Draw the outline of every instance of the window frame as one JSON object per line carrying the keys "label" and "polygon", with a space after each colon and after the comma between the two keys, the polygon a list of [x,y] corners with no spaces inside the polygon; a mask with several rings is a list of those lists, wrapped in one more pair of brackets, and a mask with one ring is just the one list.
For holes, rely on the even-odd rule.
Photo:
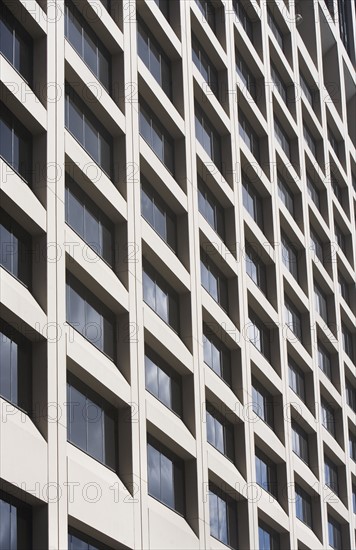
{"label": "window frame", "polygon": [[291,388],[294,393],[305,403],[306,401],[305,376],[304,372],[288,354],[288,382],[289,388]]}
{"label": "window frame", "polygon": [[[0,116],[0,129],[3,124],[11,133],[11,159],[7,159],[5,155],[6,151],[0,151],[0,158],[30,187],[32,186],[33,168],[33,136],[14,114],[8,109],[4,103],[0,100],[1,115]],[[21,161],[19,151],[14,151],[15,143],[14,135],[17,139],[19,144],[22,143],[22,147],[20,149],[24,148],[26,149],[24,157]],[[17,155],[19,160],[18,162],[19,166],[14,165]],[[3,141],[0,137],[0,145]]]}
{"label": "window frame", "polygon": [[[87,21],[83,16],[79,9],[75,6],[71,0],[65,0],[64,11],[64,34],[65,38],[91,72],[104,88],[111,96],[112,90],[112,57],[109,51]],[[70,16],[77,22],[81,30],[81,51],[78,50],[75,43],[71,41],[69,34],[69,24]],[[86,34],[96,47],[96,51],[95,55],[96,59],[96,72],[94,69],[85,59],[85,44],[87,43]],[[100,57],[106,60],[108,69],[107,76],[107,84],[101,75]]]}
{"label": "window frame", "polygon": [[[205,406],[206,410],[206,436],[208,443],[212,445],[217,450],[233,463],[235,459],[235,448],[234,425],[230,422],[210,403],[206,402]],[[219,424],[219,429],[222,433],[222,447],[221,449],[217,441],[217,433],[216,435],[217,428],[216,424]],[[209,423],[214,424],[214,441],[209,438]],[[211,419],[208,418],[208,414]]]}
{"label": "window frame", "polygon": [[[201,248],[200,253],[201,285],[228,315],[229,296],[228,298],[228,280],[224,273],[219,269],[207,253]],[[217,295],[216,298],[211,289],[211,280],[216,281]],[[208,279],[208,287],[203,283],[207,277]]]}
{"label": "window frame", "polygon": [[[67,441],[98,462],[113,472],[117,473],[118,469],[118,416],[117,409],[109,403],[102,397],[88,386],[81,380],[68,371],[67,374]],[[84,398],[86,410],[88,411],[89,406],[93,406],[100,411],[101,434],[102,449],[103,455],[102,459],[95,455],[89,447],[90,446],[88,425],[91,423],[88,413],[84,417],[83,410],[81,414],[85,421],[86,431],[85,437],[87,446],[83,447],[78,441],[74,440],[72,432],[73,428],[73,423],[70,419],[72,414],[72,404],[81,404],[72,400],[71,395],[72,388]],[[112,436],[114,437],[113,446],[110,450],[107,449],[108,443]],[[113,432],[111,435],[106,433],[110,422]],[[111,452],[114,456],[109,460],[106,455]],[[97,438],[97,434],[94,434],[93,439]]]}
{"label": "window frame", "polygon": [[[177,216],[166,203],[160,195],[143,175],[140,176],[141,184],[141,214],[144,219],[175,254],[177,254]],[[149,199],[152,205],[152,212],[153,220],[149,220],[144,214],[143,201],[143,193]],[[155,213],[157,210],[161,212],[165,220],[165,235],[158,231],[159,225],[155,217]],[[167,223],[168,219],[174,231],[169,231]]]}
{"label": "window frame", "polygon": [[[170,100],[172,100],[172,70],[171,61],[162,48],[147,25],[142,18],[138,16],[137,19],[137,54],[148,70]],[[152,56],[156,57],[154,53],[152,55],[152,47],[155,48],[159,56],[160,77],[158,80],[151,69],[151,58]],[[148,59],[141,58],[139,44],[140,36],[143,43],[145,41],[141,33],[145,33],[147,38],[147,47]],[[163,76],[164,71],[169,76],[167,81]]]}
{"label": "window frame", "polygon": [[[199,211],[212,228],[219,236],[224,243],[225,241],[225,220],[224,209],[211,191],[200,176],[198,176],[198,209]],[[212,224],[206,212],[207,210],[207,204],[213,212],[213,218],[214,220]],[[204,209],[202,209],[203,204],[204,202]]]}
{"label": "window frame", "polygon": [[309,466],[309,441],[308,434],[304,430],[296,421],[292,419],[291,425],[292,433],[292,450],[303,462]]}
{"label": "window frame", "polygon": [[[221,137],[211,122],[198,103],[195,100],[194,114],[195,112],[195,137],[205,151],[221,173],[222,170],[222,148]],[[209,141],[209,148],[205,143],[204,136],[206,136]]]}
{"label": "window frame", "polygon": [[[230,387],[232,382],[231,361],[231,352],[219,338],[213,332],[206,323],[203,323],[203,362],[214,372]],[[208,345],[212,348],[210,353],[212,364],[208,363],[206,353]],[[214,360],[218,354],[219,356],[219,367],[217,370]]]}
{"label": "window frame", "polygon": [[[148,495],[160,502],[183,517],[185,518],[186,510],[185,471],[185,464],[183,459],[179,457],[164,445],[151,435],[147,433],[147,479]],[[172,464],[173,479],[172,480],[172,492],[174,503],[172,506],[161,498],[157,494],[153,494],[150,490],[149,448],[149,447],[153,448],[160,456],[160,461],[162,456]],[[161,492],[162,475],[161,473],[159,478],[160,488],[160,494]],[[181,483],[178,483],[176,477],[181,477]],[[182,490],[181,494],[177,496],[178,489]],[[162,467],[160,462],[160,471]],[[156,469],[158,466],[156,462]]]}
{"label": "window frame", "polygon": [[[145,389],[180,418],[182,418],[183,408],[182,377],[156,352],[149,346],[145,345],[145,354],[144,358],[145,362]],[[151,387],[149,387],[148,380],[148,360],[156,367],[157,373],[157,392]],[[160,382],[161,383],[159,371],[162,371],[165,376],[169,378],[169,402],[162,398],[160,390],[161,388]],[[175,385],[177,392],[175,396],[172,384]]]}
{"label": "window frame", "polygon": [[[142,265],[143,277],[147,276],[151,281],[154,284],[155,302],[157,301],[157,292],[156,288],[158,287],[159,291],[167,296],[167,310],[166,315],[167,319],[161,316],[156,307],[152,307],[144,298],[144,291],[145,285],[143,285],[143,301],[161,318],[178,336],[180,332],[180,304],[179,295],[171,286],[146,259],[143,259]],[[177,316],[176,323],[172,324],[170,321],[170,306],[172,301],[175,303],[176,315]]]}
{"label": "window frame", "polygon": [[[88,342],[94,346],[110,360],[115,363],[117,358],[117,350],[116,331],[117,327],[115,314],[99,299],[79,280],[71,273],[67,270],[66,281],[66,321],[73,329],[84,337]],[[74,324],[68,317],[72,317],[70,292],[76,293],[76,300],[80,300],[83,304],[84,320],[82,318],[80,321],[82,329]],[[91,322],[87,322],[87,318],[91,315],[91,309],[100,319],[101,326],[100,331],[101,336],[99,345],[95,339],[90,339],[87,335],[87,327],[94,324]],[[112,331],[112,342],[108,341],[105,332],[105,325],[109,331],[108,337]],[[109,343],[109,349],[107,346]]]}
{"label": "window frame", "polygon": [[[252,409],[255,414],[273,430],[274,430],[274,401],[273,397],[270,393],[256,378],[252,376]],[[260,411],[263,411],[261,416]]]}
{"label": "window frame", "polygon": [[295,496],[296,500],[295,501],[296,517],[311,529],[313,530],[313,520],[312,501],[311,497],[299,484],[295,483]]}
{"label": "window frame", "polygon": [[[115,265],[115,227],[113,223],[85,192],[81,188],[72,177],[66,173],[65,192],[65,222],[112,270]],[[73,221],[69,219],[70,215],[69,209],[70,205],[70,194],[72,195],[83,210],[83,233],[79,232],[78,228],[74,227]],[[91,217],[97,221],[99,238],[102,241],[93,247],[94,242],[89,242],[86,235],[86,226],[85,222],[86,218],[86,211]],[[104,243],[104,235],[110,235],[111,241],[109,248]],[[110,254],[108,257],[104,251],[110,248]]]}
{"label": "window frame", "polygon": [[[140,95],[139,104],[139,134],[173,177],[175,177],[175,151],[174,140],[170,135],[166,129],[160,122],[158,118]],[[152,134],[155,130],[157,137],[159,133],[162,145],[162,156],[160,156],[153,146],[154,139]],[[142,123],[142,117],[144,117],[150,129],[150,140],[147,139],[143,132],[141,127]],[[168,164],[166,161],[167,147],[169,147],[168,153],[170,160]]]}
{"label": "window frame", "polygon": [[[235,500],[216,486],[214,483],[209,482],[209,508],[210,530],[210,536],[229,546],[231,548],[237,549],[238,532],[237,517],[237,505]],[[212,513],[213,505],[212,500],[214,494],[216,502],[216,507],[218,512],[217,527],[217,533],[211,531],[213,530],[212,523]],[[220,535],[221,530],[219,518],[219,511],[221,511],[221,504],[219,507],[219,501],[225,504],[225,518],[222,524],[226,526],[225,536]]]}
{"label": "window frame", "polygon": [[[277,469],[276,464],[258,448],[256,447],[255,452],[256,483],[263,489],[271,495],[278,501]],[[267,475],[266,479],[264,478],[261,463],[263,464],[266,470]]]}
{"label": "window frame", "polygon": [[[65,88],[65,128],[81,146],[89,156],[109,178],[112,182],[113,174],[113,138],[102,124],[71,86],[66,81]],[[86,128],[90,126],[95,129],[97,140],[97,150],[98,158],[96,159],[86,145]],[[70,105],[77,110],[78,118],[80,113],[82,128],[82,137],[75,134],[73,130],[70,126]],[[104,158],[103,160],[102,147],[103,142],[105,145],[110,158],[107,166]]]}

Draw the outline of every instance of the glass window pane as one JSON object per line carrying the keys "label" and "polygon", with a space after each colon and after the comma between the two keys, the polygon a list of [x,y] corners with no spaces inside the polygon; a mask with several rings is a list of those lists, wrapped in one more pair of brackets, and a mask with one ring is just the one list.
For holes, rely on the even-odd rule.
{"label": "glass window pane", "polygon": [[146,388],[158,398],[158,368],[156,364],[145,354],[145,372]]}
{"label": "glass window pane", "polygon": [[168,310],[168,294],[163,290],[156,284],[156,295],[155,310],[158,315],[165,321],[167,322],[169,321]]}
{"label": "glass window pane", "polygon": [[174,494],[173,464],[171,460],[163,454],[161,453],[160,457],[161,459],[161,499],[164,503],[173,508],[175,507]]}
{"label": "glass window pane", "polygon": [[101,253],[100,230],[99,221],[97,217],[89,209],[85,209],[85,218],[84,216],[85,224],[85,239],[88,244],[99,254]]}
{"label": "glass window pane", "polygon": [[94,160],[100,164],[99,149],[99,145],[98,132],[94,126],[87,117],[84,117],[84,145],[86,150]]}
{"label": "glass window pane", "polygon": [[66,206],[66,220],[73,229],[82,237],[84,237],[84,209],[82,204],[72,191],[67,189],[66,197],[67,201]]}
{"label": "glass window pane", "polygon": [[84,132],[83,115],[79,108],[75,104],[72,99],[71,100],[68,95],[67,97],[68,119],[67,124],[68,122],[68,128],[69,130],[81,144],[84,144]]}
{"label": "glass window pane", "polygon": [[97,47],[94,41],[84,29],[83,34],[83,41],[84,47],[83,58],[95,75],[98,75],[98,67],[97,60],[98,62],[97,53]]}
{"label": "glass window pane", "polygon": [[160,368],[158,368],[158,387],[159,385],[158,397],[163,403],[169,407],[171,407],[171,380],[168,374],[165,372]]}
{"label": "glass window pane", "polygon": [[209,494],[209,505],[210,527],[210,532],[213,537],[218,538],[219,538],[219,527],[218,504],[218,499],[217,495],[216,495],[210,491]]}
{"label": "glass window pane", "polygon": [[12,133],[12,129],[11,125],[2,118],[0,120],[0,153],[3,158],[11,165],[13,165]]}
{"label": "glass window pane", "polygon": [[146,303],[153,309],[155,310],[155,306],[156,302],[155,295],[156,294],[155,289],[155,284],[154,282],[148,274],[144,271],[143,274],[143,298]]}
{"label": "glass window pane", "polygon": [[87,399],[86,406],[86,412],[88,432],[88,446],[87,450],[89,454],[100,461],[104,463],[104,444],[103,421],[103,411],[97,404],[93,402],[89,399]]}
{"label": "glass window pane", "polygon": [[85,305],[84,301],[80,295],[72,288],[69,285],[67,288],[67,321],[78,331],[83,334],[85,325]]}
{"label": "glass window pane", "polygon": [[68,439],[83,450],[87,451],[87,439],[86,404],[86,399],[84,395],[71,385],[70,388],[68,411]]}

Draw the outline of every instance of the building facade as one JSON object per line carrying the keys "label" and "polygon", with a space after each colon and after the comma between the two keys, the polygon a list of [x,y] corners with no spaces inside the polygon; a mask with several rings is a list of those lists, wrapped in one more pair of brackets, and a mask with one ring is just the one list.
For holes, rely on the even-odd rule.
{"label": "building facade", "polygon": [[356,548],[356,232],[356,153],[355,2],[351,0],[0,0],[0,105],[0,550],[134,549],[168,550],[243,549],[344,550]]}

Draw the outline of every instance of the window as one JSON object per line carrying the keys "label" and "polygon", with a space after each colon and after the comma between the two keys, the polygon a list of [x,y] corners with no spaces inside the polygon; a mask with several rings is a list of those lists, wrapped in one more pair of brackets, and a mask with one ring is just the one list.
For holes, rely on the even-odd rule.
{"label": "window", "polygon": [[153,228],[158,234],[170,247],[175,253],[177,248],[176,221],[176,217],[175,215],[162,199],[159,194],[149,183],[146,179],[141,176],[141,211],[144,218]]}
{"label": "window", "polygon": [[280,145],[284,152],[287,156],[290,161],[291,157],[291,153],[290,142],[288,137],[281,125],[279,121],[275,118],[274,121],[274,126],[275,136],[277,141]]}
{"label": "window", "polygon": [[334,151],[337,156],[339,155],[338,146],[338,142],[335,137],[335,136],[328,124],[327,127],[328,139],[330,143],[330,144]]}
{"label": "window", "polygon": [[169,0],[154,0],[157,5],[162,12],[166,19],[169,21]]}
{"label": "window", "polygon": [[244,174],[242,174],[242,184],[243,204],[246,209],[257,224],[263,230],[263,213],[262,200],[260,196],[257,192],[255,188]]}
{"label": "window", "polygon": [[288,356],[288,363],[289,383],[289,387],[301,398],[304,403],[305,401],[305,377],[303,372],[298,366],[292,358]]}
{"label": "window", "polygon": [[245,258],[246,272],[256,285],[266,294],[267,290],[266,279],[266,267],[260,258],[257,252],[251,246],[247,244],[245,248]]}
{"label": "window", "polygon": [[277,474],[276,465],[263,453],[256,448],[255,460],[256,470],[256,482],[264,489],[277,498]]}
{"label": "window", "polygon": [[219,93],[218,84],[218,74],[214,66],[203,48],[195,36],[192,36],[192,58],[194,63],[203,77],[205,81],[209,86],[217,98]]}
{"label": "window", "polygon": [[216,231],[224,242],[225,231],[224,224],[224,211],[222,207],[215,197],[210,191],[201,178],[198,175],[198,205],[199,211],[203,216],[212,228]]}
{"label": "window", "polygon": [[248,328],[248,334],[249,340],[264,356],[269,362],[270,359],[270,337],[268,329],[267,329],[252,311],[249,311]]}
{"label": "window", "polygon": [[341,39],[351,60],[352,53],[353,43],[353,28],[352,23],[349,22],[352,17],[351,4],[345,0],[339,0],[338,5],[339,27]]}
{"label": "window", "polygon": [[147,438],[148,482],[148,494],[164,504],[183,515],[185,511],[184,481],[185,480],[184,469],[184,462],[164,446],[148,434]]}
{"label": "window", "polygon": [[152,34],[142,20],[138,19],[137,29],[138,51],[139,56],[155,79],[170,99],[172,94],[171,75],[171,65],[170,61]]}
{"label": "window", "polygon": [[282,260],[283,264],[287,267],[288,271],[292,274],[294,278],[298,281],[298,259],[297,252],[285,234],[282,231],[281,236],[281,244]]}
{"label": "window", "polygon": [[307,144],[310,150],[315,158],[317,157],[316,146],[316,142],[310,131],[304,123],[303,128],[303,133],[305,141]]}
{"label": "window", "polygon": [[206,403],[206,419],[207,439],[210,444],[231,460],[234,461],[234,432],[233,425],[209,403]]}
{"label": "window", "polygon": [[221,159],[221,142],[220,137],[212,126],[210,122],[196,102],[195,107],[195,125],[196,137],[199,142],[207,153],[208,155],[220,171],[222,166]]}
{"label": "window", "polygon": [[317,208],[320,210],[320,196],[319,191],[313,182],[308,174],[307,175],[307,190],[309,195]]}
{"label": "window", "polygon": [[109,550],[108,547],[85,535],[73,529],[70,529],[68,535],[68,550]]}
{"label": "window", "polygon": [[304,95],[310,104],[312,107],[313,105],[313,93],[309,86],[309,85],[306,80],[303,76],[304,75],[300,74],[300,82],[301,88],[304,94]]}
{"label": "window", "polygon": [[301,341],[302,339],[302,321],[301,316],[299,312],[291,302],[287,299],[285,299],[285,323],[297,338]]}
{"label": "window", "polygon": [[253,42],[253,25],[251,20],[248,16],[246,11],[243,5],[241,0],[234,0],[233,4],[234,8],[234,10],[240,22],[248,37],[250,38],[251,42]]}
{"label": "window", "polygon": [[294,453],[298,455],[307,465],[309,462],[308,439],[308,435],[296,422],[292,420],[292,448]]}
{"label": "window", "polygon": [[343,349],[352,361],[353,359],[353,346],[352,335],[350,331],[343,322],[342,324],[342,341]]}
{"label": "window", "polygon": [[255,78],[249,68],[247,64],[238,52],[236,52],[236,68],[237,72],[243,83],[253,99],[256,100],[257,92],[256,82]]}
{"label": "window", "polygon": [[231,385],[231,359],[229,350],[205,323],[203,326],[203,346],[204,362],[221,378],[228,384]]}
{"label": "window", "polygon": [[9,402],[27,412],[31,411],[31,388],[32,384],[31,365],[31,345],[29,341],[10,326],[0,320],[0,395]]}
{"label": "window", "polygon": [[260,161],[259,138],[244,114],[240,110],[239,115],[239,134],[242,139],[258,162]]}
{"label": "window", "polygon": [[341,206],[342,204],[342,188],[339,184],[336,178],[332,173],[331,175],[331,184],[333,191],[334,194]]}
{"label": "window", "polygon": [[310,228],[311,249],[314,253],[316,257],[322,264],[324,263],[323,250],[323,246],[321,241],[314,231]]}
{"label": "window", "polygon": [[65,125],[67,129],[78,141],[95,162],[99,165],[106,174],[111,178],[112,168],[113,141],[111,136],[95,116],[90,111],[85,103],[79,97],[69,85],[66,85],[65,120]]}
{"label": "window", "polygon": [[1,537],[0,538],[1,549],[12,550],[32,550],[32,512],[30,506],[1,491],[0,492],[0,516],[1,520],[0,533]]}
{"label": "window", "polygon": [[67,382],[67,420],[68,424],[67,429],[67,433],[68,441],[84,451],[103,464],[116,471],[117,463],[117,440],[116,436],[117,428],[117,421],[115,409],[76,378],[68,373]]}
{"label": "window", "polygon": [[201,284],[214,300],[218,302],[221,307],[226,311],[228,310],[228,290],[226,278],[206,253],[201,248],[201,259],[200,263],[201,267]]}
{"label": "window", "polygon": [[0,155],[6,163],[10,165],[14,171],[18,173],[29,185],[32,181],[32,136],[17,118],[8,110],[0,100]]}
{"label": "window", "polygon": [[328,319],[327,302],[326,297],[324,293],[317,284],[318,283],[314,283],[315,305],[316,311],[321,317],[325,323],[328,323]]}
{"label": "window", "polygon": [[66,175],[65,208],[66,223],[101,257],[113,268],[114,263],[114,227],[112,223],[100,209],[89,198],[74,181],[72,178]]}
{"label": "window", "polygon": [[288,210],[293,217],[294,215],[294,199],[293,195],[287,185],[285,181],[279,173],[277,173],[278,189],[278,193],[279,197]]}
{"label": "window", "polygon": [[283,81],[283,80],[280,74],[273,63],[271,61],[271,74],[272,80],[278,91],[285,104],[287,104],[287,88]]}
{"label": "window", "polygon": [[335,437],[336,433],[335,428],[335,418],[334,409],[323,399],[321,399],[321,417],[322,425]]}
{"label": "window", "polygon": [[353,387],[350,381],[346,379],[346,399],[347,403],[356,414],[356,391],[355,387]]}
{"label": "window", "polygon": [[109,53],[97,36],[93,31],[79,11],[70,0],[66,0],[65,5],[65,36],[70,43],[92,72],[105,88],[108,92],[111,87],[111,58]]}
{"label": "window", "polygon": [[2,1],[1,4],[0,27],[0,51],[9,62],[21,75],[30,85],[32,80],[33,60],[33,42],[31,37],[24,28],[6,7]]}
{"label": "window", "polygon": [[212,484],[209,484],[209,504],[210,526],[210,535],[223,543],[235,549],[237,548],[237,509],[236,502],[229,496]]}
{"label": "window", "polygon": [[319,367],[330,380],[331,380],[331,362],[330,355],[324,346],[318,341],[317,355],[318,365]]}
{"label": "window", "polygon": [[356,514],[356,485],[353,485],[352,488],[352,509],[354,514]]}
{"label": "window", "polygon": [[280,550],[279,538],[279,534],[262,522],[259,522],[259,550]]}
{"label": "window", "polygon": [[295,484],[296,509],[296,517],[307,525],[312,529],[312,508],[311,499],[310,495],[299,486],[300,485]]}
{"label": "window", "polygon": [[67,322],[95,346],[101,351],[105,353],[111,360],[115,361],[115,317],[111,311],[105,306],[72,275],[67,273],[67,301],[66,305],[67,311]]}
{"label": "window", "polygon": [[252,407],[255,414],[265,422],[273,429],[274,423],[273,402],[273,398],[269,392],[265,389],[263,385],[258,382],[254,377],[252,380]]}
{"label": "window", "polygon": [[145,356],[145,367],[146,389],[151,393],[165,405],[173,411],[179,416],[181,416],[182,408],[182,390],[181,377],[160,358],[151,348],[146,347]]}
{"label": "window", "polygon": [[179,299],[177,294],[172,288],[145,259],[143,262],[143,298],[147,305],[151,307],[163,321],[164,321],[179,334]]}
{"label": "window", "polygon": [[352,458],[356,463],[356,438],[350,431],[349,434],[349,452],[350,458]]}
{"label": "window", "polygon": [[174,150],[173,141],[166,131],[144,101],[140,99],[139,127],[140,134],[156,154],[161,161],[172,174],[174,174]]}
{"label": "window", "polygon": [[32,244],[30,235],[8,215],[4,210],[0,209],[0,266],[7,270],[12,275],[22,282],[27,287],[31,287],[31,258]]}
{"label": "window", "polygon": [[273,34],[276,38],[277,42],[282,50],[284,49],[284,39],[283,34],[280,29],[275,20],[270,10],[269,9],[267,10],[268,24],[271,29]]}
{"label": "window", "polygon": [[215,10],[213,5],[211,1],[209,0],[195,0],[202,14],[207,21],[209,25],[215,33],[215,28],[216,24],[215,19]]}
{"label": "window", "polygon": [[335,234],[336,242],[337,244],[345,255],[346,255],[346,241],[345,236],[342,231],[340,227],[335,223]]}
{"label": "window", "polygon": [[339,291],[341,296],[343,297],[347,304],[348,302],[349,304],[349,288],[348,284],[346,280],[341,274],[339,271],[338,273]]}
{"label": "window", "polygon": [[330,546],[336,550],[342,550],[342,544],[341,527],[339,523],[335,520],[329,516],[328,519],[328,541]]}
{"label": "window", "polygon": [[339,492],[338,485],[338,474],[337,467],[332,461],[325,457],[324,462],[325,481],[325,485],[331,489],[337,496]]}

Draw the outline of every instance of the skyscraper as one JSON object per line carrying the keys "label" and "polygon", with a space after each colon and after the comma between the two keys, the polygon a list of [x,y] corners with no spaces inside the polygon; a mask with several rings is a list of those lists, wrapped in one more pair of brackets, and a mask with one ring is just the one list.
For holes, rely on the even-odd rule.
{"label": "skyscraper", "polygon": [[351,0],[0,0],[0,106],[0,550],[148,549],[152,550],[235,549],[352,550],[356,545],[356,231],[356,151],[355,3]]}

